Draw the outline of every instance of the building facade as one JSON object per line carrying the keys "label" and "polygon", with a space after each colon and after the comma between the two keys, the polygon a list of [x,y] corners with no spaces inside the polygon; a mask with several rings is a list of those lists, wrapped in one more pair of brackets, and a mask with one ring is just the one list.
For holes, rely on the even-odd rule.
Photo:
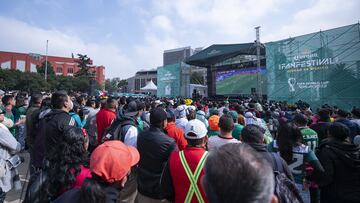
{"label": "building facade", "polygon": [[126,92],[131,93],[143,93],[147,92],[140,89],[145,86],[151,79],[156,86],[157,84],[157,70],[143,70],[145,71],[140,71],[136,72],[135,76],[131,77],[132,78],[127,79],[128,84],[126,88]]}
{"label": "building facade", "polygon": [[186,58],[190,57],[193,53],[193,51],[189,45],[188,47],[178,48],[169,50],[165,50],[163,54],[163,66],[169,65],[176,64],[183,62]]}
{"label": "building facade", "polygon": [[[37,72],[37,66],[40,66],[44,62],[46,57],[43,55],[31,53],[27,54],[26,53],[22,53],[8,52],[0,51],[0,65],[1,69],[11,69],[18,70],[24,72]],[[77,58],[66,57],[52,56],[48,56],[47,62],[51,64],[56,75],[70,76],[74,76],[75,73],[79,71],[78,63],[77,62]],[[105,78],[105,67],[101,65],[99,66],[94,66],[90,67],[95,70],[96,80],[100,85],[104,84]],[[90,64],[92,65],[92,60]]]}

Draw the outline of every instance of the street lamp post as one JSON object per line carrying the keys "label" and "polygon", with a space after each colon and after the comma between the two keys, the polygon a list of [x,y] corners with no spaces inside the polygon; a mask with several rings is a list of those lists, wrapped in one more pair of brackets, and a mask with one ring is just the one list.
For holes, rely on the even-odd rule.
{"label": "street lamp post", "polygon": [[48,65],[47,67],[48,59],[48,41],[50,40],[46,40],[46,49],[45,64],[45,81],[47,81],[47,71]]}
{"label": "street lamp post", "polygon": [[255,27],[256,33],[256,42],[257,60],[257,85],[258,91],[257,95],[259,100],[262,101],[262,85],[261,72],[261,68],[260,51],[260,45],[261,47],[260,38],[260,26],[256,26],[258,27]]}

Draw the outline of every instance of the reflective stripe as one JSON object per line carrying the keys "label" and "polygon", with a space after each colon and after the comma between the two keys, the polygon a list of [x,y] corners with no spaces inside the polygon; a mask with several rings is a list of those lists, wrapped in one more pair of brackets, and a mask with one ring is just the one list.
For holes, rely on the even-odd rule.
{"label": "reflective stripe", "polygon": [[186,160],[184,153],[184,151],[180,151],[179,154],[181,162],[187,175],[190,182],[190,186],[184,202],[187,203],[191,202],[191,200],[193,196],[194,192],[196,195],[199,203],[204,203],[204,201],[200,191],[197,184],[202,168],[203,169],[208,153],[207,151],[204,153],[199,162],[194,173],[194,175],[192,172]]}

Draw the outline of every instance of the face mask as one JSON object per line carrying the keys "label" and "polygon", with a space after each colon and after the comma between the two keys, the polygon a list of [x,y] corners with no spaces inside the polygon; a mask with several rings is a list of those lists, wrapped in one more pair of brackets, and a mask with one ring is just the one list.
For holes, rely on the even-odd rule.
{"label": "face mask", "polygon": [[71,111],[73,109],[74,105],[72,101],[73,100],[70,100],[69,105],[69,110]]}

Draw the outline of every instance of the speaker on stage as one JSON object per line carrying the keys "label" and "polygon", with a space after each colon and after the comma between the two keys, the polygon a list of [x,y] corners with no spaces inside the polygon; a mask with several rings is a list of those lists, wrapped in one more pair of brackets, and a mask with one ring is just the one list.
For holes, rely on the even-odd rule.
{"label": "speaker on stage", "polygon": [[215,72],[215,68],[211,66],[208,66],[207,69],[207,80],[208,92],[208,96],[211,97],[215,96],[216,94],[216,81]]}

